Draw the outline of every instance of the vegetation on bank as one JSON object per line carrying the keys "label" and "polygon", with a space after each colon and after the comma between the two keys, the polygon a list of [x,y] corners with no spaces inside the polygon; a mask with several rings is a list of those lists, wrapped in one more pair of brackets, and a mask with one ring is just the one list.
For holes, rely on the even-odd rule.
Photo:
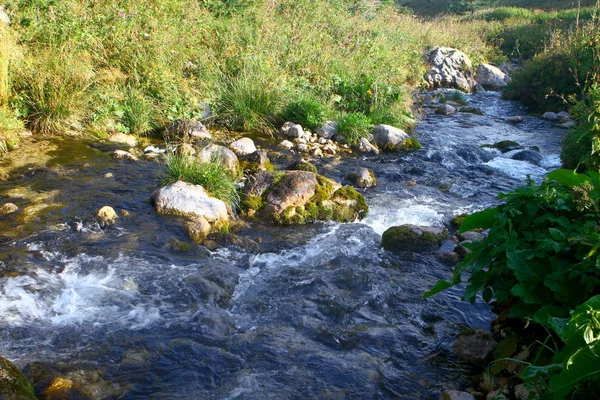
{"label": "vegetation on bank", "polygon": [[460,48],[475,60],[486,60],[498,55],[483,42],[480,31],[454,25],[451,21],[422,21],[414,16],[398,13],[391,2],[317,0],[251,1],[226,1],[158,0],[128,1],[103,0],[92,2],[40,0],[8,0],[5,5],[13,24],[3,30],[0,69],[3,99],[0,126],[3,138],[22,123],[35,133],[85,133],[103,137],[113,132],[143,134],[176,119],[201,119],[211,109],[213,116],[203,121],[224,125],[230,129],[271,131],[275,125],[292,116],[313,129],[326,118],[342,118],[345,114],[362,113],[374,124],[385,122],[405,129],[411,122],[411,93],[421,81],[424,71],[423,50],[436,44]]}

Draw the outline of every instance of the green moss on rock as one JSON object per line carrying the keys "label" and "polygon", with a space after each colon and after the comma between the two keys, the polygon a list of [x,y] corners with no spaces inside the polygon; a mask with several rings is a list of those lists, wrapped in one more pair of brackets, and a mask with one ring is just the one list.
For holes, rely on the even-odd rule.
{"label": "green moss on rock", "polygon": [[483,145],[480,147],[487,148],[494,148],[498,150],[503,153],[504,153],[521,148],[520,144],[514,141],[506,140],[495,143],[495,144],[492,145],[486,144],[487,145]]}
{"label": "green moss on rock", "polygon": [[468,215],[469,214],[464,213],[456,216],[455,216],[451,219],[451,223],[457,227],[458,228],[460,228],[465,219]]}
{"label": "green moss on rock", "polygon": [[6,359],[0,357],[0,398],[6,400],[35,400],[34,390],[31,384],[18,368],[12,363]]}
{"label": "green moss on rock", "polygon": [[416,138],[412,137],[404,140],[403,144],[402,149],[406,151],[414,151],[418,150],[422,148],[419,142]]}
{"label": "green moss on rock", "polygon": [[309,162],[302,160],[293,163],[286,168],[289,170],[297,170],[306,171],[310,172],[317,173],[317,169],[315,165]]}
{"label": "green moss on rock", "polygon": [[443,241],[449,237],[447,231],[439,228],[429,227],[423,227],[411,225],[402,225],[390,228],[382,235],[382,247],[389,251],[402,251],[423,252],[432,250],[441,245]]}

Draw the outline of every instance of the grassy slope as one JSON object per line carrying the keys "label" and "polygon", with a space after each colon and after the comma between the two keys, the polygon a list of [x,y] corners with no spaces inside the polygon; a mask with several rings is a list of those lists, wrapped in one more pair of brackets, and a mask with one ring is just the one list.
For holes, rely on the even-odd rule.
{"label": "grassy slope", "polygon": [[[534,9],[539,9],[547,11],[574,8],[578,6],[578,0],[499,0],[496,5],[499,6],[510,6]],[[399,0],[399,4],[413,9],[417,15],[426,16],[433,16],[445,13],[448,7],[449,0]],[[596,0],[581,0],[581,6],[592,6],[596,4]]]}

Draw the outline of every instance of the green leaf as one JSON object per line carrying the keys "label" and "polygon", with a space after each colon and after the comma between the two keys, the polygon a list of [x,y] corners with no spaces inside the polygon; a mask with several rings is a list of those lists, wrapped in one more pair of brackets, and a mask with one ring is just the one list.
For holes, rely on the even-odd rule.
{"label": "green leaf", "polygon": [[492,300],[493,296],[493,291],[491,287],[486,287],[483,292],[482,295],[483,300],[487,303],[488,303]]}
{"label": "green leaf", "polygon": [[547,180],[553,180],[563,185],[570,186],[568,187],[580,186],[585,183],[590,181],[589,177],[583,174],[579,174],[571,170],[565,169],[559,169],[551,172],[547,175]]}
{"label": "green leaf", "polygon": [[550,234],[551,238],[557,241],[561,241],[565,240],[566,236],[561,230],[554,228],[549,228],[548,230]]}
{"label": "green leaf", "polygon": [[428,298],[449,288],[453,286],[453,283],[449,282],[445,280],[438,280],[438,281],[434,287],[430,290],[424,293],[424,298]]}
{"label": "green leaf", "polygon": [[489,208],[479,212],[474,213],[466,217],[463,222],[459,230],[460,234],[461,233],[475,229],[487,229],[493,227],[495,220],[495,216],[500,212],[496,206],[495,208]]}
{"label": "green leaf", "polygon": [[558,363],[553,363],[555,364],[551,364],[543,366],[529,366],[523,370],[523,371],[520,375],[521,379],[525,381],[529,381],[538,376],[545,376],[558,371],[562,370],[562,364]]}
{"label": "green leaf", "polygon": [[530,291],[526,285],[522,283],[518,283],[511,289],[511,293],[516,296],[522,299],[525,303],[530,304],[543,304],[543,301],[531,291]]}
{"label": "green leaf", "polygon": [[564,362],[562,372],[558,375],[551,377],[550,382],[550,386],[554,392],[554,399],[563,399],[571,392],[576,385],[584,380],[600,376],[600,357],[597,355],[600,348],[597,344],[596,346],[586,347],[581,348]]}
{"label": "green leaf", "polygon": [[515,276],[519,281],[524,283],[529,282],[536,283],[542,281],[542,277],[532,266],[534,265],[527,262],[526,257],[532,253],[525,251],[514,251],[516,252],[507,253],[507,267],[512,270]]}

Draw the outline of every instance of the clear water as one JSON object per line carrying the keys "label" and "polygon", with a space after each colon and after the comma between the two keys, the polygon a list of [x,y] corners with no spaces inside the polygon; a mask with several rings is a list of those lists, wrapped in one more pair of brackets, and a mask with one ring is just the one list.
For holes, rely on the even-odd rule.
{"label": "clear water", "polygon": [[[390,254],[380,249],[381,234],[391,226],[407,223],[430,226],[446,226],[453,215],[474,211],[495,203],[497,194],[521,184],[527,175],[540,180],[547,171],[557,166],[561,131],[531,116],[520,126],[507,125],[504,118],[525,113],[517,104],[500,100],[496,93],[469,96],[469,103],[481,107],[486,115],[427,116],[416,129],[424,150],[408,154],[345,159],[338,162],[321,161],[318,172],[339,180],[357,164],[374,169],[380,186],[364,192],[372,211],[363,222],[351,224],[313,224],[305,227],[275,228],[252,222],[237,235],[255,240],[253,247],[228,241],[215,251],[192,245],[187,251],[179,251],[172,240],[187,241],[180,219],[157,216],[148,198],[158,185],[161,167],[153,162],[123,163],[112,161],[108,152],[85,143],[54,139],[59,147],[44,168],[24,166],[0,184],[0,204],[9,200],[25,208],[33,201],[23,193],[42,195],[47,206],[32,217],[8,217],[0,221],[0,354],[24,368],[39,393],[58,375],[76,382],[71,398],[134,399],[396,398],[409,399],[434,399],[442,388],[457,388],[468,384],[469,368],[454,359],[449,349],[455,335],[465,326],[487,328],[493,316],[486,305],[460,302],[460,287],[424,301],[422,294],[438,280],[452,273],[431,254]],[[525,146],[538,146],[544,159],[540,167],[479,147],[502,140],[514,140]],[[106,229],[99,228],[92,215],[104,204],[129,211],[131,216]],[[291,160],[273,160],[281,166]]]}

